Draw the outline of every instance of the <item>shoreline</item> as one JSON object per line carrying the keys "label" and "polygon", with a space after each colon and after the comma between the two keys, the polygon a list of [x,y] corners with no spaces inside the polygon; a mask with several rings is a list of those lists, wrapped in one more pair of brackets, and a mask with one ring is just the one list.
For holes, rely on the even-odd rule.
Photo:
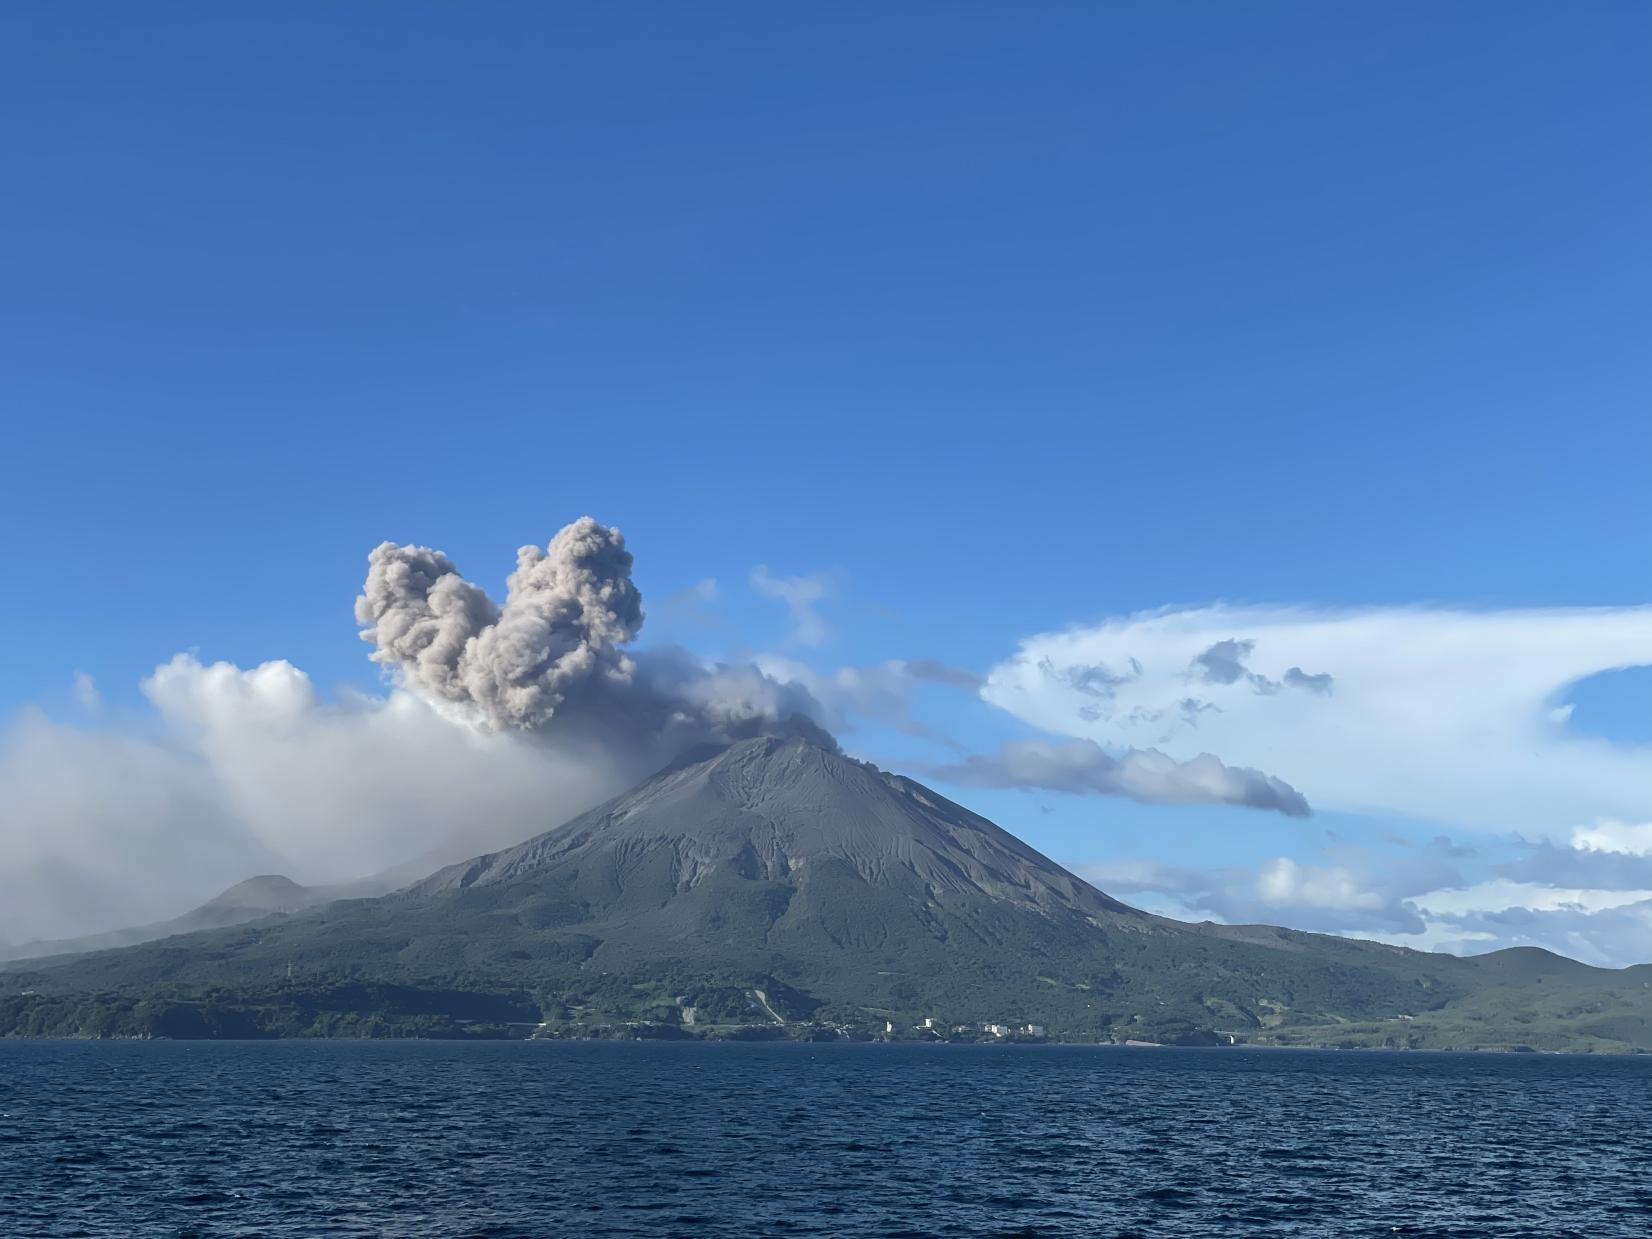
{"label": "shoreline", "polygon": [[1548,1050],[1508,1047],[1388,1047],[1241,1043],[1232,1045],[1182,1045],[1140,1042],[1079,1041],[1002,1041],[863,1039],[818,1039],[779,1037],[513,1037],[319,1037],[185,1038],[158,1036],[34,1036],[0,1035],[0,1044],[36,1044],[157,1043],[177,1045],[501,1045],[505,1044],[745,1047],[848,1048],[918,1050],[1040,1051],[1050,1049],[1215,1054],[1236,1052],[1356,1055],[1466,1055],[1544,1058],[1647,1058],[1650,1052],[1636,1049],[1600,1049]]}

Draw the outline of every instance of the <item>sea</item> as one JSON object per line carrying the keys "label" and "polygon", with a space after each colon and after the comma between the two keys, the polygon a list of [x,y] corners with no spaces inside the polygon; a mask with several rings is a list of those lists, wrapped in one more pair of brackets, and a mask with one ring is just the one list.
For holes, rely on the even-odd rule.
{"label": "sea", "polygon": [[562,1042],[40,1042],[0,1041],[0,1236],[240,1237],[881,1236],[1283,1237],[1287,1236],[1636,1237],[1652,1235],[1652,1058],[1114,1047]]}

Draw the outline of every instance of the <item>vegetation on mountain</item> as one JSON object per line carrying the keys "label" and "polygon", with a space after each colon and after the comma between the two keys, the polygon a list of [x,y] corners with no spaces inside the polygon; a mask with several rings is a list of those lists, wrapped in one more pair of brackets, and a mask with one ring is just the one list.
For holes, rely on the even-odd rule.
{"label": "vegetation on mountain", "polygon": [[1608,972],[1533,950],[1462,959],[1280,929],[1181,924],[1132,909],[1095,890],[998,827],[921,786],[795,737],[752,740],[681,762],[615,800],[523,845],[448,868],[401,892],[95,954],[11,964],[0,976],[0,1034],[35,1036],[287,1037],[292,1036],[906,1036],[1420,1048],[1652,1050],[1652,967]]}

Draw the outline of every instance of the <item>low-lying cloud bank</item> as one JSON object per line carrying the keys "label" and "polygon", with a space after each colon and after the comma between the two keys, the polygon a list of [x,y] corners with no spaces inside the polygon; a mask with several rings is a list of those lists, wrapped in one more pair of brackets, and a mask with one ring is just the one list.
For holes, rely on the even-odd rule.
{"label": "low-lying cloud bank", "polygon": [[1114,895],[1179,919],[1245,923],[1279,923],[1310,930],[1374,939],[1417,949],[1473,954],[1516,946],[1535,946],[1600,966],[1619,967],[1652,962],[1652,824],[1607,823],[1574,829],[1569,843],[1539,842],[1519,859],[1489,866],[1470,878],[1460,863],[1466,850],[1440,837],[1411,857],[1377,856],[1359,845],[1338,843],[1316,862],[1278,856],[1254,867],[1190,868],[1144,861],[1078,867],[1081,876]]}
{"label": "low-lying cloud bank", "polygon": [[1652,608],[1479,612],[1417,608],[1338,611],[1219,607],[1131,615],[1092,627],[1031,637],[986,677],[983,699],[1045,732],[1119,749],[1155,748],[1180,761],[1211,751],[1232,765],[1261,769],[1289,783],[1318,808],[1415,816],[1485,829],[1544,833],[1584,819],[1652,819],[1652,749],[1574,734],[1565,725],[1566,686],[1599,672],[1652,662]]}

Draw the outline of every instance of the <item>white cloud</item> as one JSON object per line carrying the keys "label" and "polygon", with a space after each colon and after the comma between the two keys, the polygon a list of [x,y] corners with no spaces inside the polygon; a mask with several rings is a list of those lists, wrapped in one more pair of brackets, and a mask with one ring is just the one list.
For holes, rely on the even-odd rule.
{"label": "white cloud", "polygon": [[102,708],[102,697],[92,676],[82,671],[75,671],[73,679],[73,691],[76,700],[86,712],[95,712]]}
{"label": "white cloud", "polygon": [[1283,908],[1306,907],[1339,910],[1371,910],[1381,908],[1385,900],[1379,892],[1363,887],[1354,873],[1340,866],[1320,867],[1300,864],[1289,857],[1280,857],[1266,864],[1258,874],[1255,885],[1256,897],[1265,904]]}
{"label": "white cloud", "polygon": [[161,667],[142,685],[156,716],[124,732],[67,727],[29,710],[0,734],[0,940],[68,936],[168,918],[257,872],[282,872],[305,883],[348,881],[432,853],[447,861],[530,837],[619,790],[629,776],[613,770],[600,752],[553,748],[535,737],[483,735],[406,690],[321,703],[305,673],[282,661],[246,669],[181,655]]}
{"label": "white cloud", "polygon": [[[1380,857],[1348,844],[1331,847],[1324,864],[1277,856],[1256,867],[1193,869],[1140,861],[1075,867],[1075,871],[1105,891],[1148,910],[1186,920],[1212,919],[1227,923],[1271,923],[1431,951],[1472,954],[1519,946],[1535,946],[1600,966],[1617,967],[1652,962],[1652,888],[1578,886],[1503,877],[1467,882],[1457,870],[1453,847],[1444,839],[1407,857]],[[1564,850],[1545,844],[1533,855],[1544,867],[1564,869]]]}
{"label": "white cloud", "polygon": [[1539,912],[1570,911],[1591,914],[1652,899],[1652,890],[1604,890],[1556,887],[1532,882],[1521,882],[1500,878],[1465,886],[1425,892],[1412,897],[1411,902],[1427,916],[1461,918],[1508,911]]}
{"label": "white cloud", "polygon": [[1652,818],[1652,748],[1569,734],[1551,715],[1557,695],[1576,679],[1623,666],[1652,664],[1652,608],[1483,612],[1393,608],[1338,612],[1220,606],[1131,616],[1072,631],[1033,636],[987,676],[983,698],[1040,729],[1115,747],[1156,747],[1181,760],[1209,751],[1227,763],[1264,769],[1299,789],[1316,808],[1417,815],[1473,827],[1547,832],[1563,821]]}
{"label": "white cloud", "polygon": [[790,639],[797,644],[807,646],[820,646],[829,634],[826,624],[815,606],[828,595],[826,578],[818,575],[773,577],[765,566],[759,565],[751,574],[751,584],[763,596],[784,602],[792,615],[793,629]]}
{"label": "white cloud", "polygon": [[1414,902],[1425,918],[1422,928],[1413,932],[1372,936],[1395,945],[1473,953],[1513,947],[1534,946],[1598,966],[1617,968],[1652,962],[1652,891],[1608,891],[1495,881],[1419,895]]}
{"label": "white cloud", "polygon": [[1427,923],[1411,899],[1413,893],[1461,881],[1456,865],[1444,848],[1430,848],[1405,858],[1381,858],[1358,846],[1338,845],[1325,850],[1325,863],[1310,863],[1290,857],[1274,857],[1255,867],[1237,866],[1204,869],[1163,865],[1149,860],[1075,867],[1075,872],[1109,894],[1179,919],[1210,919],[1231,924],[1268,923],[1321,932],[1367,937],[1424,933]]}
{"label": "white cloud", "polygon": [[1641,857],[1652,856],[1652,822],[1634,824],[1615,821],[1605,821],[1589,827],[1575,827],[1571,833],[1572,848],[1582,851],[1610,853]]}

